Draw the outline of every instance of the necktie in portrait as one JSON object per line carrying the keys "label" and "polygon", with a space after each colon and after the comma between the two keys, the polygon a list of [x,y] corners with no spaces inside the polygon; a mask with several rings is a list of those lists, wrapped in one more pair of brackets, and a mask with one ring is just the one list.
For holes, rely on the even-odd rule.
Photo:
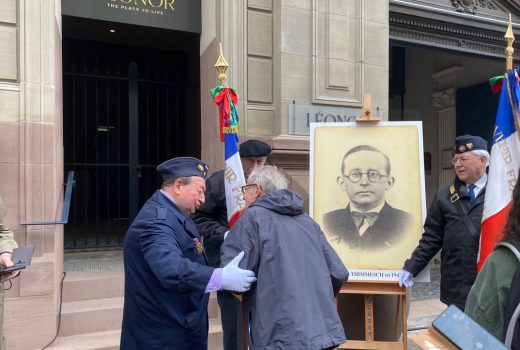
{"label": "necktie in portrait", "polygon": [[352,215],[354,222],[355,225],[358,230],[359,235],[361,236],[365,233],[368,228],[372,226],[377,218],[378,214],[379,213],[373,212],[364,212],[352,211]]}

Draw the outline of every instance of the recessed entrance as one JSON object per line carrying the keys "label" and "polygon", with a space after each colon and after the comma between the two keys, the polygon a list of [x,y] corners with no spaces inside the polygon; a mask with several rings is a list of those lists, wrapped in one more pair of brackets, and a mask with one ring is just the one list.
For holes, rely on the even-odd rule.
{"label": "recessed entrance", "polygon": [[[63,17],[63,94],[64,156],[65,172],[75,170],[76,184],[71,204],[69,223],[65,227],[65,249],[90,249],[120,247],[129,224],[147,199],[161,185],[154,168],[166,159],[178,156],[200,156],[199,69],[198,34],[192,34],[68,17]],[[67,32],[76,33],[76,37],[68,37]],[[78,31],[78,25],[87,30]]]}

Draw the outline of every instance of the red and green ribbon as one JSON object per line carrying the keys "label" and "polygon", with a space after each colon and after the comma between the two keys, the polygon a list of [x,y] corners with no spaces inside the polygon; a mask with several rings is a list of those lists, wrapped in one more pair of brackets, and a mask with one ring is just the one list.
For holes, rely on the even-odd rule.
{"label": "red and green ribbon", "polygon": [[220,138],[223,143],[224,141],[224,134],[229,133],[238,133],[238,114],[235,107],[239,102],[238,94],[235,89],[220,85],[209,91],[214,98],[214,102],[218,105],[219,111],[219,122]]}

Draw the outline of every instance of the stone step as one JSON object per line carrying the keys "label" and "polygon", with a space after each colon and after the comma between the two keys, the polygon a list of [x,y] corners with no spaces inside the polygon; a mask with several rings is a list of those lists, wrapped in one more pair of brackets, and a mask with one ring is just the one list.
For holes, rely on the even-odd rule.
{"label": "stone step", "polygon": [[54,343],[46,349],[57,350],[117,350],[119,349],[121,330],[112,330],[110,331],[97,332],[63,337],[58,337]]}
{"label": "stone step", "polygon": [[85,300],[64,302],[62,308],[60,336],[69,336],[120,329],[122,321],[123,307],[123,297],[111,298]]}
{"label": "stone step", "polygon": [[[60,335],[67,336],[116,329],[121,326],[124,301],[124,297],[117,297],[115,298],[102,298],[87,300],[83,300],[64,302],[62,308],[62,318]],[[211,319],[220,319],[220,315],[216,295],[217,294],[211,293],[208,306],[208,317]]]}
{"label": "stone step", "polygon": [[[68,272],[63,284],[63,303],[68,302],[88,300],[101,299],[124,297],[124,271],[107,271],[85,272],[77,272]],[[208,308],[208,314],[210,318],[220,317],[216,293],[211,293]]]}
{"label": "stone step", "polygon": [[[104,331],[68,336],[59,336],[54,343],[46,349],[57,350],[115,350],[119,349],[121,330],[117,328],[117,330]],[[220,320],[219,318],[211,318],[209,321],[208,350],[223,350],[222,332]]]}
{"label": "stone step", "polygon": [[124,271],[120,270],[115,270],[113,271],[79,272],[68,272],[64,281],[63,290],[63,302],[67,302],[85,300],[90,300],[100,298],[112,298],[123,297],[124,293]]}
{"label": "stone step", "polygon": [[[120,329],[122,318],[124,299],[124,271],[73,271],[68,273],[64,281],[62,317],[60,336],[65,337]],[[209,319],[220,319],[220,314],[216,294],[212,292],[209,299],[208,313]]]}

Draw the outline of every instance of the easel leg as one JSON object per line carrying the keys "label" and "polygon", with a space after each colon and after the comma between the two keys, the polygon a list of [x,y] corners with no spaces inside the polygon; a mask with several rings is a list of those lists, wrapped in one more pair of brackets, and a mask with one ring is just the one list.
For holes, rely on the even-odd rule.
{"label": "easel leg", "polygon": [[396,328],[394,338],[398,340],[400,338],[399,322],[399,318],[401,314],[402,308],[402,301],[401,296],[397,296],[397,301],[395,313],[395,317],[394,324],[397,325]]}
{"label": "easel leg", "polygon": [[249,337],[248,327],[249,328],[247,311],[246,308],[243,298],[240,298],[241,312],[240,311],[241,316],[242,332],[243,346],[243,350],[247,350],[249,349],[248,345]]}
{"label": "easel leg", "polygon": [[401,295],[399,298],[402,310],[402,324],[403,332],[402,330],[403,338],[402,336],[403,344],[403,349],[406,350],[408,349],[407,328],[407,295],[405,294],[406,295]]}
{"label": "easel leg", "polygon": [[368,341],[373,341],[374,339],[374,310],[373,295],[369,294],[365,294],[364,296],[365,310],[365,340]]}

